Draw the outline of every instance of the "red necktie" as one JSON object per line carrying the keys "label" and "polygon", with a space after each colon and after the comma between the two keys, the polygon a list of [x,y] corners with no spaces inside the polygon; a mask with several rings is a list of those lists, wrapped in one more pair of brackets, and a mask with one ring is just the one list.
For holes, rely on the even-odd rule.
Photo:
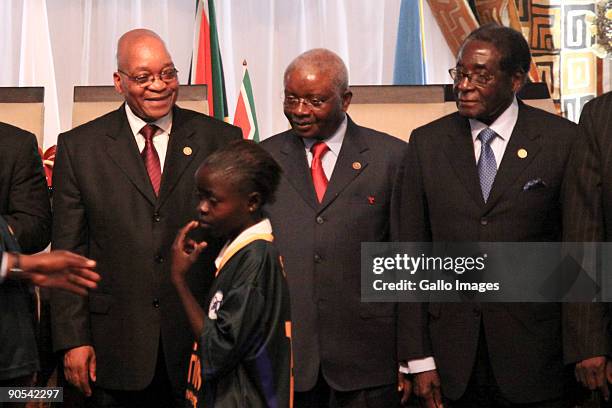
{"label": "red necktie", "polygon": [[323,142],[317,142],[311,147],[311,151],[313,155],[311,166],[311,173],[315,190],[319,203],[322,202],[328,184],[328,180],[323,169],[321,160],[324,155],[330,148]]}
{"label": "red necktie", "polygon": [[159,194],[161,179],[161,169],[159,156],[154,146],[152,139],[158,128],[156,125],[146,124],[139,132],[145,137],[145,146],[141,154],[156,196]]}

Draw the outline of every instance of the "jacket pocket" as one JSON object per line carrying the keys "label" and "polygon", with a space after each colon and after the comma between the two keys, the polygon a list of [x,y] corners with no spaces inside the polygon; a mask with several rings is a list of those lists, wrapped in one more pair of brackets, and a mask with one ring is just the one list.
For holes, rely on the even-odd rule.
{"label": "jacket pocket", "polygon": [[91,313],[102,314],[108,314],[113,301],[111,295],[97,294],[89,294],[89,310]]}

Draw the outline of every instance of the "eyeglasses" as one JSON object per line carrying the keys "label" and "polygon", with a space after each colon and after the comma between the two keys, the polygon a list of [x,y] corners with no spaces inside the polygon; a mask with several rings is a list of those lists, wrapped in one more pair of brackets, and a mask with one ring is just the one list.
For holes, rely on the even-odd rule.
{"label": "eyeglasses", "polygon": [[318,97],[312,97],[300,98],[293,96],[289,95],[284,97],[284,101],[283,102],[285,107],[290,108],[296,108],[302,103],[308,107],[316,109],[319,108],[327,102],[330,98],[323,99]]}
{"label": "eyeglasses", "polygon": [[485,87],[494,79],[493,75],[486,73],[476,73],[474,72],[470,73],[462,71],[455,67],[448,70],[449,73],[455,84],[462,82],[466,77],[469,82],[476,86]]}
{"label": "eyeglasses", "polygon": [[156,75],[152,74],[142,74],[135,76],[130,75],[123,71],[118,69],[117,71],[126,76],[130,80],[134,82],[141,87],[147,87],[154,83],[157,77],[164,82],[169,83],[177,79],[178,70],[174,68],[168,68]]}

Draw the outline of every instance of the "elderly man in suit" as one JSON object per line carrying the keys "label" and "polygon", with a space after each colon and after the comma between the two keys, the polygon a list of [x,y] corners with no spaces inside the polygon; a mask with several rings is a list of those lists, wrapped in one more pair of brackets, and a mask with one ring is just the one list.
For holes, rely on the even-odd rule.
{"label": "elderly man in suit", "polygon": [[[116,90],[124,96],[125,103],[118,109],[59,136],[54,176],[55,196],[52,247],[73,250],[96,260],[102,280],[98,289],[87,300],[57,292],[52,298],[52,321],[54,348],[64,353],[64,369],[67,380],[87,395],[91,406],[168,407],[179,405],[184,392],[190,346],[189,327],[178,297],[170,283],[168,255],[177,229],[193,218],[197,202],[193,174],[203,159],[217,148],[240,136],[240,129],[195,112],[179,108],[175,104],[179,90],[177,71],[163,41],[150,30],[138,29],[127,32],[119,39],[117,47],[117,70],[113,76]],[[204,294],[212,274],[197,273],[189,283],[194,293]],[[208,250],[197,269],[211,272],[213,252]]]}
{"label": "elderly man in suit", "polygon": [[[585,105],[582,111],[578,128],[579,137],[574,147],[566,179],[565,190],[564,229],[564,240],[572,242],[608,242],[612,240],[612,165],[610,160],[612,153],[612,92],[608,92],[592,100]],[[577,371],[577,377],[583,385],[592,390],[599,389],[605,399],[609,399],[609,382],[612,382],[612,363],[608,360],[612,354],[612,334],[610,330],[610,304],[582,304],[583,316],[588,312],[589,319],[584,321],[593,334],[589,337],[588,346],[593,349],[598,358],[589,365]],[[604,275],[604,288],[609,279]],[[607,374],[604,368],[608,359]],[[605,275],[611,273],[604,270]]]}
{"label": "elderly man in suit", "polygon": [[262,144],[282,166],[283,174],[276,202],[268,208],[279,250],[284,258],[291,298],[296,407],[390,407],[398,405],[398,360],[404,351],[405,334],[401,323],[403,312],[398,305],[391,303],[360,303],[360,242],[390,240],[394,231],[392,217],[399,195],[395,181],[407,145],[397,138],[356,125],[346,113],[352,97],[348,84],[348,73],[343,61],[334,53],[325,49],[314,49],[301,54],[287,68],[284,75],[284,111],[292,129],[265,140]]}
{"label": "elderly man in suit", "polygon": [[[405,170],[401,214],[401,239],[408,242],[446,241],[485,242],[559,241],[561,237],[561,186],[575,135],[575,126],[564,118],[527,106],[515,97],[526,79],[531,59],[529,48],[521,33],[495,24],[481,27],[470,34],[461,47],[455,68],[450,69],[458,111],[417,129],[412,133]],[[415,393],[425,400],[427,406],[476,407],[567,407],[573,378],[565,363],[574,363],[592,355],[587,350],[583,356],[572,348],[580,334],[572,320],[563,321],[561,304],[503,304],[497,303],[449,304],[414,305],[414,318],[410,321],[415,335],[409,363],[415,376]]]}

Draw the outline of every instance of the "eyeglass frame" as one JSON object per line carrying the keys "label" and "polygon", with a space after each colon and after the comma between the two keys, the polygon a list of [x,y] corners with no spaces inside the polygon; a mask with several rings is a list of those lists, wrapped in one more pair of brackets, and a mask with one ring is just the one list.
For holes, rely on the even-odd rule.
{"label": "eyeglass frame", "polygon": [[[461,70],[457,67],[453,67],[448,70],[448,72],[452,79],[455,84],[457,84],[463,81],[463,79],[467,78],[469,83],[473,84],[474,86],[485,87],[489,85],[491,81],[495,79],[495,76],[488,73],[484,74],[479,73],[475,72],[465,72]],[[484,79],[480,81],[476,78],[481,78]]]}
{"label": "eyeglass frame", "polygon": [[[149,86],[155,82],[157,78],[158,78],[165,83],[170,83],[178,78],[178,74],[179,70],[173,67],[171,68],[167,68],[163,70],[157,74],[151,74],[147,75],[147,81],[142,83],[137,79],[144,77],[145,74],[134,76],[129,74],[117,68],[117,72],[122,74],[126,76],[130,80],[136,83],[139,87],[145,88]],[[164,74],[168,74],[170,70],[172,77],[165,79],[163,78]]]}
{"label": "eyeglass frame", "polygon": [[320,109],[324,105],[330,100],[334,98],[336,95],[331,96],[323,100],[317,97],[297,97],[289,95],[289,96],[285,95],[283,101],[283,106],[291,108],[295,108],[302,104],[312,109]]}

